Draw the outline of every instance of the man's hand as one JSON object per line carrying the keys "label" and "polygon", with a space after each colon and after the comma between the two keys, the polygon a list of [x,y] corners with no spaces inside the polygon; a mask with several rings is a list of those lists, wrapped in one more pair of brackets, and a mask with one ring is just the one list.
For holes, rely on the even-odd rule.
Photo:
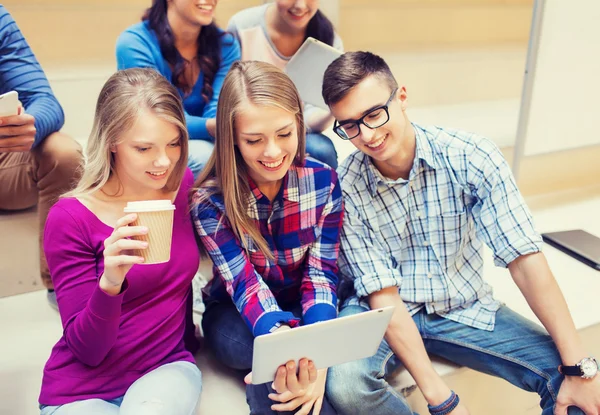
{"label": "man's hand", "polygon": [[600,413],[600,376],[597,375],[594,379],[583,379],[579,377],[566,376],[560,388],[557,398],[555,409],[555,415],[567,415],[567,410],[569,406],[575,406],[582,410],[587,415],[596,415]]}
{"label": "man's hand", "polygon": [[34,124],[36,119],[31,115],[24,113],[21,106],[18,115],[4,117],[0,117],[0,153],[17,152],[25,152],[31,150],[35,140],[36,129]]}

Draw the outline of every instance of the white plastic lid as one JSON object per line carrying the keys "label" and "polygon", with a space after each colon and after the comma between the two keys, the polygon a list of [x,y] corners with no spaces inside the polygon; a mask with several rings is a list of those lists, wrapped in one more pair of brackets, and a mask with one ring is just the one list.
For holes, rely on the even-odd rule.
{"label": "white plastic lid", "polygon": [[145,212],[162,211],[171,210],[175,210],[175,207],[170,200],[150,200],[146,201],[140,201],[128,202],[127,206],[123,209],[125,213]]}

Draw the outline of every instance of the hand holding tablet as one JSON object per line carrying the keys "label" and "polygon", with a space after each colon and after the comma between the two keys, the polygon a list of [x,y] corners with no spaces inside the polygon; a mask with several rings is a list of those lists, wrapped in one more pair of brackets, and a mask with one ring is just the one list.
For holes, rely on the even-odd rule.
{"label": "hand holding tablet", "polygon": [[278,367],[291,361],[296,362],[304,358],[313,362],[317,370],[374,355],[379,347],[393,313],[394,307],[388,307],[318,323],[256,337],[254,341],[254,349],[251,382],[255,385],[274,381]]}

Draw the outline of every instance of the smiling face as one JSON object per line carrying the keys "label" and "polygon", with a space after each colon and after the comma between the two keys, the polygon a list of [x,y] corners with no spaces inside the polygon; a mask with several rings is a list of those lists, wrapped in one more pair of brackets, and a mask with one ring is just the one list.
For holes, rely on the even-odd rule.
{"label": "smiling face", "polygon": [[247,167],[248,173],[262,192],[266,194],[265,189],[270,189],[274,187],[278,187],[296,157],[299,144],[296,116],[291,112],[276,106],[256,105],[246,102],[235,115],[235,143]]}
{"label": "smiling face", "polygon": [[319,0],[277,0],[276,3],[278,15],[288,26],[300,30],[304,30],[310,21],[317,12],[319,8]]}
{"label": "smiling face", "polygon": [[119,141],[111,150],[114,155],[114,169],[125,190],[134,189],[136,194],[163,189],[181,156],[181,138],[179,128],[147,110],[141,112],[132,127],[120,136]]}
{"label": "smiling face", "polygon": [[195,26],[206,26],[211,24],[214,18],[215,9],[218,2],[218,0],[167,0],[167,8],[170,22],[172,19],[177,24],[175,25],[184,24]]}
{"label": "smiling face", "polygon": [[[373,75],[366,78],[354,87],[338,102],[330,106],[331,112],[338,122],[342,124],[347,121],[356,121],[377,107],[383,106],[390,98],[388,107],[389,121],[377,128],[372,129],[360,124],[360,134],[351,140],[354,146],[372,158],[376,166],[388,163],[393,163],[395,157],[400,153],[407,138],[410,134],[410,124],[405,114],[407,94],[404,87],[399,88],[395,96],[390,99],[391,92],[389,85],[378,77]],[[367,123],[371,120],[365,119]]]}

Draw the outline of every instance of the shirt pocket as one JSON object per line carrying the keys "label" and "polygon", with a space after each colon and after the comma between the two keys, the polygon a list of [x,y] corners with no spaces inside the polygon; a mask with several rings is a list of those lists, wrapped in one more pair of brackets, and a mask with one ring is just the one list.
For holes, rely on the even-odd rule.
{"label": "shirt pocket", "polygon": [[253,240],[249,235],[245,234],[244,238],[247,248],[245,249],[248,259],[253,266],[255,271],[259,274],[263,276],[267,275],[270,265],[271,261],[259,248]]}
{"label": "shirt pocket", "polygon": [[449,263],[455,260],[457,256],[462,250],[467,239],[468,227],[468,213],[465,211],[457,213],[449,213],[429,218],[430,224],[429,234],[431,234],[432,246],[440,262],[444,265],[444,269],[447,269]]}

